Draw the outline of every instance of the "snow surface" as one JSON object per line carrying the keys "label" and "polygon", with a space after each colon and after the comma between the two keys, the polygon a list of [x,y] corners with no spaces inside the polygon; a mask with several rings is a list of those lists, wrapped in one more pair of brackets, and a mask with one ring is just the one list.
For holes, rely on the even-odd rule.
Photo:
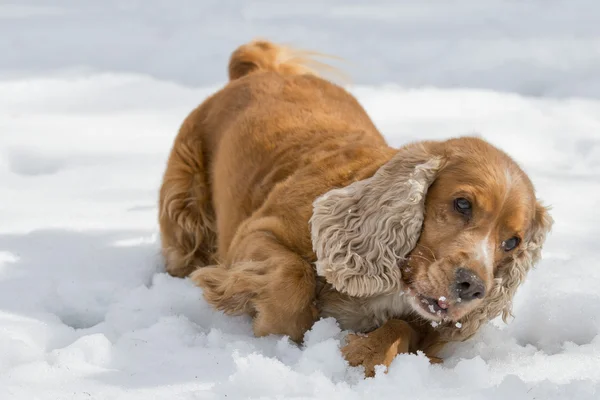
{"label": "snow surface", "polygon": [[[189,3],[189,14],[166,2],[122,2],[90,3],[55,1],[51,8],[40,1],[0,5],[0,218],[0,399],[235,399],[260,398],[345,399],[375,398],[468,399],[598,399],[600,393],[600,268],[597,260],[600,231],[600,108],[598,77],[587,73],[600,66],[597,49],[600,26],[591,24],[597,2],[497,2],[430,3],[405,2],[400,6],[376,2],[368,7],[342,1],[328,3],[326,17],[311,7],[284,8],[258,1],[245,6],[243,25],[231,33],[222,24],[240,22],[239,3]],[[359,368],[349,368],[338,351],[344,335],[332,320],[318,321],[301,349],[282,337],[253,338],[248,317],[231,318],[211,310],[191,282],[166,276],[159,258],[156,217],[157,190],[174,134],[189,111],[223,83],[227,54],[235,44],[268,31],[290,41],[298,37],[320,50],[338,49],[354,63],[363,50],[373,57],[358,80],[366,84],[350,87],[394,146],[411,140],[477,133],[510,153],[530,174],[541,198],[554,207],[555,228],[546,245],[544,258],[516,296],[514,321],[507,326],[496,320],[465,343],[453,344],[444,351],[444,365],[430,365],[422,355],[400,355],[387,373],[365,380]],[[450,56],[449,64],[428,64],[427,59],[449,40],[466,51],[476,44],[459,40],[469,34],[487,53]],[[515,20],[515,34],[505,33],[504,44],[489,49],[490,34],[502,32],[476,23],[483,14],[489,23]],[[547,57],[524,53],[524,63],[512,63],[513,51],[525,51],[530,36],[535,36]],[[525,97],[523,88],[534,76],[552,97]],[[555,76],[530,66],[543,59],[547,70],[564,69],[570,80],[553,83]],[[197,22],[205,6],[215,13],[207,28]],[[420,53],[418,37],[435,47]],[[533,22],[519,14],[526,11],[538,16]],[[507,63],[507,72],[487,62]],[[345,41],[341,32],[349,34],[354,42]],[[368,41],[385,38],[378,46]],[[403,36],[395,47],[395,34]]]}
{"label": "snow surface", "polygon": [[341,56],[346,60],[342,65],[360,84],[380,84],[392,81],[408,86],[434,85],[440,87],[478,87],[537,96],[592,96],[600,99],[600,82],[597,77],[600,66],[600,3],[596,0],[401,0],[110,0],[92,1],[70,0],[0,0],[0,68],[19,73],[59,68],[139,72],[189,85],[210,85],[224,76],[222,65],[232,48],[258,35]]}

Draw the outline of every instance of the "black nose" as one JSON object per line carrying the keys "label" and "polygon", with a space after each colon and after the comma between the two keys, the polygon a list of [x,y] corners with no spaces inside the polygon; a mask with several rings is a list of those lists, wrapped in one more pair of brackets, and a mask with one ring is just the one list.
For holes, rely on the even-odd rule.
{"label": "black nose", "polygon": [[482,299],[485,295],[485,286],[482,280],[471,270],[463,268],[459,268],[456,272],[456,280],[454,286],[455,295],[460,299],[464,301],[470,301],[476,299]]}

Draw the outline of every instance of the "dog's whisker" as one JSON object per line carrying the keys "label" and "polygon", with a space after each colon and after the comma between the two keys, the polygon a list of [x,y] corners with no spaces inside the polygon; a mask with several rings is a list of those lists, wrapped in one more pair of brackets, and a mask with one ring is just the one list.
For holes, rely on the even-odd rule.
{"label": "dog's whisker", "polygon": [[412,253],[410,257],[413,258],[413,257],[415,258],[419,258],[429,262],[431,261],[430,259],[424,256],[413,254]]}
{"label": "dog's whisker", "polygon": [[421,247],[429,251],[430,252],[434,262],[437,262],[437,258],[436,258],[435,254],[432,249],[427,246],[419,243],[418,242],[417,247]]}

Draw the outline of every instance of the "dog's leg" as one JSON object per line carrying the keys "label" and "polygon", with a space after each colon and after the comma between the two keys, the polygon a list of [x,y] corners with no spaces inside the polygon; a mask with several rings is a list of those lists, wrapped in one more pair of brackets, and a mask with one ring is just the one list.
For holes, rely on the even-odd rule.
{"label": "dog's leg", "polygon": [[[312,266],[296,253],[286,247],[273,231],[263,229],[265,224],[259,222],[252,225],[262,227],[236,238],[231,247],[233,253],[228,257],[230,262],[226,265],[198,269],[190,277],[199,286],[203,288],[205,299],[215,307],[231,314],[248,313],[254,316],[253,327],[256,336],[263,336],[271,334],[280,334],[287,335],[296,342],[301,342],[304,334],[317,319],[318,313],[314,304],[316,280]],[[242,228],[241,232],[249,232]]]}
{"label": "dog's leg", "polygon": [[216,241],[214,215],[205,167],[202,145],[203,127],[194,121],[202,120],[205,106],[201,106],[188,117],[181,127],[170,154],[160,191],[159,206],[159,218],[162,252],[165,260],[167,272],[173,276],[184,277],[190,274],[194,269],[213,263]]}
{"label": "dog's leg", "polygon": [[[401,320],[393,319],[388,321],[382,326],[366,335],[359,335],[349,334],[347,337],[347,343],[342,349],[342,353],[351,366],[357,366],[362,365],[365,369],[365,375],[370,377],[375,375],[375,365],[384,365],[387,369],[397,354],[408,353],[415,350],[419,340],[418,333],[406,322]],[[432,363],[438,362],[438,359],[430,357]]]}

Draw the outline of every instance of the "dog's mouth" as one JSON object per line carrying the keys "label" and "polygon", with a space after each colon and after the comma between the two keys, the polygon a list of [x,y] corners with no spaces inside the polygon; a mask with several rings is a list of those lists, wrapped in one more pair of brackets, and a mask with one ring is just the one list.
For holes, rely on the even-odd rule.
{"label": "dog's mouth", "polygon": [[461,302],[461,299],[448,300],[444,295],[437,298],[430,297],[419,293],[409,289],[408,293],[409,301],[414,311],[423,318],[430,321],[434,327],[443,322],[456,322],[456,326],[460,328],[461,324],[458,322],[466,313],[470,312],[471,308]]}
{"label": "dog's mouth", "polygon": [[419,306],[426,312],[432,315],[442,319],[448,316],[448,312],[450,306],[446,298],[442,296],[437,299],[432,298],[424,296],[419,294],[415,298]]}
{"label": "dog's mouth", "polygon": [[[435,298],[424,295],[411,285],[410,278],[404,281],[411,304],[414,310],[423,317],[431,320],[438,321],[448,319],[451,305],[446,297],[442,296]],[[408,264],[407,260],[403,260],[398,264],[403,273],[403,277],[407,276],[407,272],[411,272],[411,268]]]}
{"label": "dog's mouth", "polygon": [[425,295],[418,292],[413,289],[409,289],[407,293],[413,310],[422,317],[428,320],[437,322],[457,320],[462,314],[462,307],[459,307],[458,302],[451,301],[444,296],[441,296],[436,298]]}

